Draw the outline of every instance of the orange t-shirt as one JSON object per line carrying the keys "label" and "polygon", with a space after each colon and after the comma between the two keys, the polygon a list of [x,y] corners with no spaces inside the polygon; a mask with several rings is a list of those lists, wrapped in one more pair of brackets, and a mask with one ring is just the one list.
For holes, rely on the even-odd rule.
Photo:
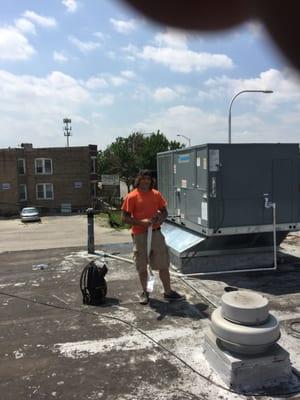
{"label": "orange t-shirt", "polygon": [[[148,219],[153,218],[157,211],[167,206],[167,203],[159,191],[152,189],[146,192],[144,192],[138,189],[134,189],[133,191],[128,194],[125,198],[121,208],[124,211],[130,214],[133,218],[138,219]],[[137,225],[132,225],[132,234],[136,235],[137,234],[146,232],[147,228]],[[153,229],[157,228],[161,224],[154,224]]]}

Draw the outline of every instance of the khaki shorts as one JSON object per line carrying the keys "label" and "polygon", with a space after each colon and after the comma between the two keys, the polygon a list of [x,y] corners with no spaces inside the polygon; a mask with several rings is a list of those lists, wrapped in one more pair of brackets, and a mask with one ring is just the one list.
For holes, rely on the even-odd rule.
{"label": "khaki shorts", "polygon": [[[168,249],[166,245],[164,237],[160,230],[154,230],[152,234],[152,239],[150,257],[149,264],[153,270],[161,270],[168,269],[170,261]],[[132,235],[133,243],[133,257],[136,267],[138,271],[146,270],[148,261],[147,258],[147,232],[139,234],[135,235]]]}

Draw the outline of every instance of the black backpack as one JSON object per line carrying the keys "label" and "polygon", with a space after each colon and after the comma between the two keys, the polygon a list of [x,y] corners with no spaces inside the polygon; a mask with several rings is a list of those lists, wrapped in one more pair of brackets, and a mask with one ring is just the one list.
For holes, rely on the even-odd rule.
{"label": "black backpack", "polygon": [[80,286],[83,298],[83,304],[93,305],[97,305],[101,304],[105,301],[105,297],[107,293],[107,285],[104,277],[108,271],[107,267],[105,263],[101,266],[97,266],[95,262],[91,261],[90,263],[85,266],[81,274],[80,281]]}

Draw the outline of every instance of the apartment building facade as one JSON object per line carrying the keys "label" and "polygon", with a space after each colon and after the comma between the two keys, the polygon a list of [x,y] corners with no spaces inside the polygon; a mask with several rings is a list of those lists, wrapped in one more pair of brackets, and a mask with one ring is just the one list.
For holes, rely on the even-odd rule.
{"label": "apartment building facade", "polygon": [[17,214],[23,207],[30,206],[38,207],[42,213],[53,212],[60,212],[64,208],[74,211],[93,206],[96,200],[98,183],[96,168],[97,145],[92,145],[77,147],[33,148],[32,144],[25,143],[19,148],[0,149],[0,216],[7,216]]}

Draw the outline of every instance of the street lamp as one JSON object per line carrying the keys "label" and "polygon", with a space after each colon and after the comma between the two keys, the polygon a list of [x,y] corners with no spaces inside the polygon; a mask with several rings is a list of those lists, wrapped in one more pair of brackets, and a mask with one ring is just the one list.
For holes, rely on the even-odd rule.
{"label": "street lamp", "polygon": [[250,92],[268,93],[273,93],[273,91],[271,90],[243,90],[239,92],[232,98],[232,99],[230,103],[229,109],[228,124],[228,141],[231,145],[231,110],[233,102],[236,98],[238,96],[243,93]]}
{"label": "street lamp", "polygon": [[187,141],[188,139],[189,147],[191,147],[191,139],[190,138],[186,136],[181,134],[177,134],[177,137],[182,137],[186,139]]}

